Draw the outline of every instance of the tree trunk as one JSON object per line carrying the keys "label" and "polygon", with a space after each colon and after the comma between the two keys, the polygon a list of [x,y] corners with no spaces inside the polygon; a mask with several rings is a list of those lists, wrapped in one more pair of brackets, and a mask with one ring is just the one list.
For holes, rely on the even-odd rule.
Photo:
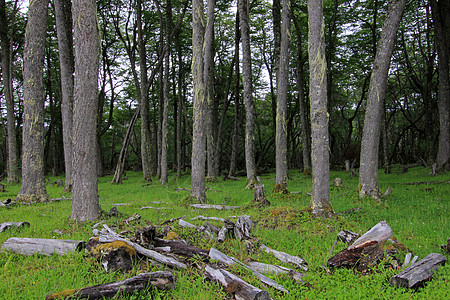
{"label": "tree trunk", "polygon": [[43,202],[49,199],[45,186],[44,171],[44,99],[43,71],[45,51],[47,22],[48,0],[37,0],[30,3],[28,14],[28,20],[26,28],[23,69],[24,81],[24,119],[23,128],[22,183],[21,189],[16,200],[27,202]]}
{"label": "tree trunk", "polygon": [[[438,170],[444,172],[450,170],[450,86],[449,69],[450,41],[446,35],[450,29],[450,21],[448,21],[448,16],[450,13],[450,6],[447,1],[441,0],[438,2],[435,0],[430,0],[432,11],[432,15],[435,32],[435,38],[437,46],[438,58],[439,85],[438,100],[439,119],[440,123],[439,132],[439,144],[436,162]],[[447,24],[444,22],[447,18]]]}
{"label": "tree trunk", "polygon": [[238,0],[238,7],[240,19],[240,26],[242,41],[242,51],[243,55],[242,68],[242,72],[244,88],[244,99],[246,115],[245,144],[245,157],[248,188],[253,188],[253,186],[256,181],[255,167],[254,146],[255,109],[253,99],[253,91],[251,58],[250,39],[249,12],[249,0]]}
{"label": "tree trunk", "polygon": [[383,106],[385,94],[388,73],[395,42],[395,38],[405,5],[405,0],[393,0],[389,5],[378,46],[370,82],[361,146],[359,186],[361,197],[368,196],[379,197],[378,174],[378,155]]}
{"label": "tree trunk", "polygon": [[96,127],[97,120],[96,115],[98,103],[97,99],[98,87],[99,56],[100,44],[98,26],[96,12],[96,2],[92,0],[74,0],[73,4],[75,67],[74,98],[73,129],[73,166],[74,170],[73,177],[73,198],[72,203],[71,218],[80,221],[93,220],[97,218],[100,211],[97,183],[96,156],[95,154],[96,142]]}
{"label": "tree trunk", "polygon": [[326,74],[325,45],[323,29],[323,9],[321,0],[308,0],[309,29],[309,41],[308,52],[310,68],[310,96],[311,106],[310,110],[311,118],[311,123],[312,146],[311,150],[312,156],[312,166],[313,182],[311,204],[312,213],[316,215],[328,217],[333,214],[333,211],[330,200],[329,173],[329,141],[326,82]]}
{"label": "tree trunk", "polygon": [[177,123],[176,137],[177,143],[177,149],[176,153],[177,155],[176,159],[177,163],[177,178],[181,178],[182,164],[182,145],[184,144],[184,140],[182,136],[183,130],[182,132],[183,100],[183,87],[182,89],[183,82],[182,61],[183,63],[182,54],[181,43],[179,34],[177,34],[176,39],[176,46],[178,54],[178,62],[179,66],[178,75],[178,106],[179,112],[178,112],[176,121]]}
{"label": "tree trunk", "polygon": [[204,73],[205,95],[207,104],[206,121],[207,157],[207,176],[208,180],[213,181],[217,180],[217,175],[215,172],[216,159],[218,159],[215,154],[216,135],[215,131],[214,117],[216,113],[215,111],[214,74],[214,18],[215,0],[207,0],[207,17],[204,41]]}
{"label": "tree trunk", "polygon": [[19,183],[19,174],[17,148],[16,131],[15,122],[14,103],[12,89],[10,49],[10,40],[8,32],[8,20],[6,12],[6,5],[5,0],[0,0],[0,34],[2,71],[3,91],[5,99],[7,111],[7,151],[8,155],[7,162],[7,175],[8,173],[7,182],[10,183]]}
{"label": "tree trunk", "polygon": [[234,115],[233,131],[232,136],[232,143],[230,161],[230,166],[228,176],[231,177],[235,175],[236,173],[237,151],[239,139],[239,116],[240,108],[239,110],[240,102],[240,77],[239,54],[240,33],[239,28],[239,11],[236,12],[235,35],[235,55],[237,58],[236,63],[235,76],[234,99],[235,104]]}
{"label": "tree trunk", "polygon": [[206,199],[205,176],[205,167],[206,159],[205,155],[206,145],[205,128],[206,114],[206,107],[207,103],[205,97],[204,70],[204,63],[203,50],[204,42],[203,9],[203,0],[192,0],[193,20],[193,36],[192,40],[193,46],[193,60],[192,64],[194,101],[193,114],[194,123],[193,128],[192,154],[191,189],[190,196],[203,203]]}
{"label": "tree trunk", "polygon": [[287,124],[286,120],[287,110],[288,86],[289,77],[290,39],[291,15],[291,4],[290,0],[283,0],[283,19],[282,24],[281,47],[277,79],[277,104],[276,127],[276,184],[273,191],[284,193],[287,193],[288,172],[287,157]]}
{"label": "tree trunk", "polygon": [[72,190],[72,136],[73,111],[74,71],[73,42],[72,31],[72,16],[71,1],[65,0],[55,0],[55,13],[57,30],[59,54],[61,74],[61,89],[62,97],[61,110],[63,135],[65,170],[65,191],[68,192]]}

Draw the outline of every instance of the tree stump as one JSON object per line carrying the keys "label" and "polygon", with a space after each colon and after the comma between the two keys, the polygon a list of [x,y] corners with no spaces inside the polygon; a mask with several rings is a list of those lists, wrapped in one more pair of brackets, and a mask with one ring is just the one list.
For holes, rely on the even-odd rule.
{"label": "tree stump", "polygon": [[270,205],[270,203],[266,198],[264,188],[264,184],[255,184],[254,187],[254,197],[251,203],[261,207],[265,207]]}

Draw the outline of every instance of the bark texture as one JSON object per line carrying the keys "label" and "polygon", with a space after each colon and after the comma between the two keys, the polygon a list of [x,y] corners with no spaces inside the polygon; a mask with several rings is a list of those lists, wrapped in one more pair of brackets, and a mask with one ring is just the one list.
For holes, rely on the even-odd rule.
{"label": "bark texture", "polygon": [[312,145],[311,149],[312,157],[312,168],[313,182],[311,204],[312,213],[321,216],[329,216],[333,214],[333,211],[330,200],[329,173],[329,141],[328,122],[326,80],[326,73],[325,46],[323,26],[323,9],[321,0],[308,0],[309,29],[309,43],[308,50],[310,69],[310,103]]}
{"label": "bark texture", "polygon": [[73,113],[74,71],[73,41],[72,30],[72,18],[71,1],[67,0],[55,0],[55,12],[57,31],[59,54],[61,74],[61,89],[62,97],[61,110],[63,133],[64,156],[65,166],[65,191],[70,192],[72,189],[72,152],[72,135]]}
{"label": "bark texture", "polygon": [[237,150],[238,146],[239,131],[240,97],[240,77],[239,54],[240,35],[239,24],[239,11],[236,12],[235,35],[235,55],[236,59],[235,76],[234,99],[234,118],[232,140],[229,174],[227,175],[230,177],[234,176],[236,173]]}
{"label": "bark texture", "polygon": [[26,27],[23,70],[24,80],[24,107],[22,159],[22,186],[16,200],[27,202],[43,202],[49,199],[45,186],[44,171],[44,99],[43,71],[45,52],[48,5],[48,0],[35,0],[30,3],[28,14],[28,21]]}
{"label": "bark texture", "polygon": [[192,153],[192,161],[191,190],[190,196],[201,202],[206,201],[205,173],[206,155],[205,156],[206,144],[205,128],[206,114],[206,109],[205,88],[203,76],[204,70],[204,65],[203,48],[204,44],[203,7],[203,0],[192,0],[193,20],[193,36],[192,40],[193,46],[193,57],[192,68],[193,76],[194,106],[193,119],[194,117],[193,128]]}
{"label": "bark texture", "polygon": [[75,61],[74,103],[73,142],[73,165],[74,169],[73,178],[73,198],[72,203],[71,218],[80,221],[92,220],[97,218],[100,210],[98,197],[96,161],[95,153],[96,145],[96,127],[97,120],[96,115],[98,102],[97,100],[99,57],[99,53],[100,47],[98,26],[96,12],[96,2],[93,0],[74,0],[73,6]]}
{"label": "bark texture", "polygon": [[405,5],[405,0],[392,0],[389,5],[386,18],[383,25],[382,31],[378,45],[370,82],[366,110],[361,147],[360,165],[359,188],[361,197],[370,196],[378,198],[380,193],[378,183],[378,155],[384,99],[386,90],[387,79],[391,58],[394,48],[396,35]]}
{"label": "bark texture", "polygon": [[287,156],[287,122],[286,124],[287,106],[288,91],[289,85],[289,67],[290,49],[291,5],[290,0],[283,0],[283,11],[281,43],[281,48],[277,80],[277,103],[276,126],[276,186],[279,192],[287,192],[288,173]]}
{"label": "bark texture", "polygon": [[255,167],[254,146],[255,109],[253,100],[252,91],[253,88],[251,58],[250,39],[249,12],[249,4],[248,0],[238,0],[238,9],[240,18],[240,27],[242,42],[242,51],[243,55],[242,62],[242,72],[244,89],[243,93],[246,115],[245,149],[245,156],[248,187],[251,188],[256,181]]}

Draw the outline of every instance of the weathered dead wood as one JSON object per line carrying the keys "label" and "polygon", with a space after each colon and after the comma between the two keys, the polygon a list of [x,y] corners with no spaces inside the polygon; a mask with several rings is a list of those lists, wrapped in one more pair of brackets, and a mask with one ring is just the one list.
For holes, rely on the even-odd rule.
{"label": "weathered dead wood", "polygon": [[102,226],[108,231],[108,235],[101,235],[98,240],[103,243],[110,242],[117,240],[124,241],[134,248],[140,254],[148,257],[158,262],[171,267],[183,269],[188,268],[185,264],[180,262],[173,258],[165,256],[155,251],[147,249],[138,244],[126,239],[119,235],[111,229],[105,224]]}
{"label": "weathered dead wood", "polygon": [[170,223],[172,223],[181,219],[185,218],[186,216],[185,214],[184,216],[175,218],[172,218],[163,222],[163,223],[160,224],[162,225],[166,225]]}
{"label": "weathered dead wood", "polygon": [[194,228],[195,230],[196,226],[188,222],[183,220],[184,219],[179,219],[179,222],[178,222],[181,227],[188,228]]}
{"label": "weathered dead wood", "polygon": [[0,206],[8,206],[16,203],[14,200],[13,202],[11,198],[8,198],[0,202]]}
{"label": "weathered dead wood", "polygon": [[[251,203],[256,205],[262,207],[270,206],[270,202],[267,199],[265,195],[264,184],[255,184],[254,187],[254,195],[253,199]],[[288,190],[286,189],[285,189],[286,191]]]}
{"label": "weathered dead wood", "polygon": [[384,242],[392,236],[392,230],[386,221],[382,221],[376,225],[359,238],[350,246],[329,259],[327,265],[330,267],[351,267],[357,265],[360,270],[364,270],[367,266],[376,264],[385,254],[381,246]]}
{"label": "weathered dead wood", "polygon": [[213,281],[218,283],[223,286],[224,290],[229,293],[235,295],[236,299],[255,300],[261,300],[270,299],[268,292],[260,289],[249,284],[238,277],[227,271],[222,269],[217,269],[212,267],[208,265],[205,269],[205,277]]}
{"label": "weathered dead wood", "polygon": [[142,273],[134,277],[120,281],[103,284],[77,289],[68,290],[52,294],[46,296],[46,300],[71,298],[82,299],[96,299],[111,298],[115,296],[119,293],[121,294],[130,295],[137,291],[139,291],[147,289],[149,285],[162,289],[168,289],[174,287],[174,278],[172,272],[162,271],[147,273]]}
{"label": "weathered dead wood", "polygon": [[192,204],[189,206],[199,209],[208,209],[225,210],[231,210],[240,208],[240,206],[230,206],[220,205],[202,204]]}
{"label": "weathered dead wood", "polygon": [[195,219],[206,220],[214,220],[223,222],[225,219],[217,217],[206,217],[202,215],[198,215],[200,216],[197,216],[193,218],[190,219],[193,220],[197,220]]}
{"label": "weathered dead wood", "polygon": [[0,224],[0,233],[4,231],[5,230],[11,229],[13,227],[19,229],[25,227],[29,227],[30,225],[30,223],[25,221],[23,222],[5,222]]}
{"label": "weathered dead wood", "polygon": [[153,242],[155,247],[170,247],[169,252],[174,254],[183,256],[188,257],[192,257],[196,255],[200,257],[205,261],[209,261],[209,251],[204,249],[198,248],[187,244],[181,241],[173,240],[167,240],[155,238]]}
{"label": "weathered dead wood", "polygon": [[447,253],[448,254],[450,254],[450,237],[447,241],[447,244],[441,245],[441,249]]}
{"label": "weathered dead wood", "polygon": [[234,227],[234,231],[235,235],[238,240],[243,240],[250,239],[250,231],[252,227],[253,223],[250,219],[250,217],[246,215],[239,217]]}
{"label": "weathered dead wood", "polygon": [[415,185],[432,184],[450,184],[450,181],[429,181],[425,182],[416,182],[404,183],[400,183],[398,184],[405,185]]}
{"label": "weathered dead wood", "polygon": [[46,255],[48,256],[52,254],[65,255],[65,254],[75,252],[75,250],[82,250],[86,242],[78,240],[69,240],[47,239],[21,238],[16,237],[12,237],[5,241],[3,245],[4,250],[12,251],[17,253],[30,256],[30,255],[39,254]]}
{"label": "weathered dead wood", "polygon": [[123,241],[115,241],[108,243],[101,244],[98,238],[91,238],[88,242],[86,246],[86,252],[92,256],[98,261],[102,264],[106,272],[113,271],[128,271],[132,269],[133,260],[136,254],[136,250],[127,243]]}
{"label": "weathered dead wood", "polygon": [[344,231],[340,231],[337,236],[337,239],[343,242],[348,244],[354,242],[360,235],[351,231],[347,230],[342,230]]}
{"label": "weathered dead wood", "polygon": [[247,264],[253,269],[261,273],[285,274],[289,273],[295,281],[302,281],[302,277],[305,275],[292,269],[280,266],[267,264],[259,262],[252,261]]}
{"label": "weathered dead wood", "polygon": [[433,274],[439,267],[444,265],[447,260],[443,255],[436,253],[431,253],[421,260],[407,268],[400,273],[392,277],[390,281],[391,286],[401,286],[407,288],[415,288],[423,285],[424,282],[430,279]]}
{"label": "weathered dead wood", "polygon": [[264,283],[277,289],[286,293],[288,293],[288,291],[281,285],[277,283],[273,280],[267,277],[259,272],[244,264],[235,258],[233,257],[227,256],[227,255],[212,247],[210,248],[209,257],[212,259],[214,259],[227,265],[232,265],[236,263],[250,271],[259,279]]}
{"label": "weathered dead wood", "polygon": [[172,208],[162,207],[155,207],[149,206],[145,206],[140,208],[141,210],[146,209],[154,209],[158,210],[162,209],[160,210],[165,209],[170,209]]}
{"label": "weathered dead wood", "polygon": [[293,256],[287,253],[278,251],[270,248],[263,244],[262,243],[259,247],[267,253],[271,253],[272,254],[278,259],[283,262],[293,264],[307,272],[308,269],[307,264],[305,260],[298,256]]}
{"label": "weathered dead wood", "polygon": [[227,231],[228,233],[228,228],[227,230],[226,226],[223,226],[220,230],[218,234],[217,240],[221,243],[225,241],[226,235]]}

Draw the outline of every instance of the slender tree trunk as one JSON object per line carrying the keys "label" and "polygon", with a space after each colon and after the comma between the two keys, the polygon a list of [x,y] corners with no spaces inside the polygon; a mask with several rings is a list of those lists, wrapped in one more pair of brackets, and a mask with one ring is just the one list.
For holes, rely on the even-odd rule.
{"label": "slender tree trunk", "polygon": [[182,65],[183,61],[182,56],[182,52],[180,39],[180,35],[177,33],[176,40],[176,44],[178,56],[178,63],[179,67],[178,76],[178,106],[179,112],[178,112],[176,121],[177,123],[176,137],[177,143],[177,178],[181,178],[182,164],[182,143],[184,143],[182,136],[183,130],[182,132],[183,100],[183,87],[182,89],[183,82],[183,78]]}
{"label": "slender tree trunk", "polygon": [[5,99],[7,111],[7,151],[8,155],[7,162],[7,183],[19,183],[19,175],[16,134],[14,104],[13,94],[12,89],[11,66],[10,40],[8,32],[8,20],[6,12],[6,5],[5,0],[0,0],[0,34],[2,71],[3,91]]}
{"label": "slender tree trunk", "polygon": [[207,0],[207,18],[205,30],[204,45],[204,71],[205,95],[207,103],[206,124],[207,154],[207,179],[210,181],[217,181],[217,175],[215,172],[216,159],[215,150],[216,141],[214,115],[216,114],[215,110],[214,75],[214,18],[215,0]]}
{"label": "slender tree trunk", "polygon": [[97,98],[98,90],[99,55],[100,47],[99,30],[97,20],[96,2],[92,0],[74,0],[73,5],[75,69],[74,94],[73,133],[73,194],[71,218],[80,221],[93,220],[97,218],[100,211],[98,195],[96,161],[95,151],[96,147],[97,110],[98,102]]}
{"label": "slender tree trunk", "polygon": [[239,138],[239,116],[240,108],[239,110],[240,102],[240,78],[239,55],[240,34],[239,25],[239,11],[236,12],[235,35],[235,56],[236,60],[235,75],[234,98],[235,105],[234,112],[234,119],[232,137],[232,144],[230,160],[229,177],[234,176],[236,172],[237,151]]}
{"label": "slender tree trunk", "polygon": [[164,94],[163,97],[163,113],[161,135],[161,184],[167,184],[168,180],[168,125],[169,103],[169,75],[170,71],[169,67],[170,63],[170,39],[169,37],[171,29],[172,15],[171,1],[169,0],[166,5],[166,42],[169,47],[165,54],[164,70],[163,87]]}
{"label": "slender tree trunk", "polygon": [[379,196],[378,175],[378,155],[383,106],[386,88],[387,79],[391,58],[393,52],[397,30],[402,16],[405,5],[405,0],[393,0],[389,5],[386,18],[383,27],[377,50],[370,82],[366,110],[361,147],[359,185],[360,197],[371,196],[376,198]]}
{"label": "slender tree trunk", "polygon": [[309,39],[308,52],[310,68],[310,89],[311,113],[312,157],[312,167],[313,181],[311,203],[312,214],[328,217],[334,213],[330,201],[329,172],[329,141],[326,81],[326,72],[325,45],[323,27],[323,13],[322,0],[308,0],[308,7],[309,29]]}
{"label": "slender tree trunk", "polygon": [[439,140],[439,145],[436,160],[437,167],[440,172],[445,172],[450,170],[450,84],[449,71],[450,39],[448,39],[448,32],[450,29],[450,22],[449,18],[450,10],[450,5],[448,1],[440,0],[438,2],[435,0],[430,0],[432,10],[432,14],[435,31],[435,37],[439,61],[438,62],[439,82],[438,103],[440,127]]}
{"label": "slender tree trunk", "polygon": [[255,109],[253,99],[253,93],[251,57],[250,40],[249,11],[249,4],[248,0],[238,0],[238,7],[240,18],[240,26],[243,51],[242,72],[244,88],[244,99],[246,115],[245,147],[245,155],[247,178],[248,183],[247,188],[253,188],[254,184],[256,181],[255,166],[254,147],[255,123],[254,119],[255,115]]}
{"label": "slender tree trunk", "polygon": [[[279,66],[281,46],[282,33],[281,24],[281,0],[273,0],[272,3],[273,30],[274,37],[273,60],[273,73],[275,73],[275,84],[278,89],[279,71]],[[277,92],[274,91],[273,82],[273,75],[271,71],[269,71],[269,75],[271,95],[272,115],[272,120],[273,132],[276,132],[277,120]]]}
{"label": "slender tree trunk", "polygon": [[287,124],[286,120],[287,110],[288,86],[289,77],[290,39],[291,15],[291,5],[290,0],[283,0],[283,9],[281,43],[281,48],[277,80],[277,106],[276,129],[276,184],[274,188],[274,192],[283,193],[288,193],[287,187],[288,177],[287,152]]}
{"label": "slender tree trunk", "polygon": [[72,16],[71,1],[67,0],[55,0],[55,14],[56,20],[58,41],[61,76],[61,87],[62,97],[61,110],[63,135],[65,170],[65,191],[68,192],[72,190],[72,152],[72,132],[73,112],[74,70],[73,44],[72,29]]}
{"label": "slender tree trunk", "polygon": [[43,71],[45,51],[47,18],[48,8],[48,0],[36,0],[30,3],[28,14],[28,21],[26,27],[23,70],[24,80],[24,111],[22,159],[22,185],[17,200],[25,202],[43,202],[49,199],[45,186],[44,169],[44,99]]}
{"label": "slender tree trunk", "polygon": [[206,159],[205,155],[206,145],[205,129],[206,114],[205,116],[207,103],[205,97],[204,70],[204,65],[203,48],[204,44],[203,7],[203,0],[192,0],[193,22],[193,36],[192,40],[193,46],[193,60],[192,64],[194,101],[193,114],[194,123],[193,126],[192,157],[191,192],[190,196],[203,203],[206,199],[205,174],[205,169]]}

